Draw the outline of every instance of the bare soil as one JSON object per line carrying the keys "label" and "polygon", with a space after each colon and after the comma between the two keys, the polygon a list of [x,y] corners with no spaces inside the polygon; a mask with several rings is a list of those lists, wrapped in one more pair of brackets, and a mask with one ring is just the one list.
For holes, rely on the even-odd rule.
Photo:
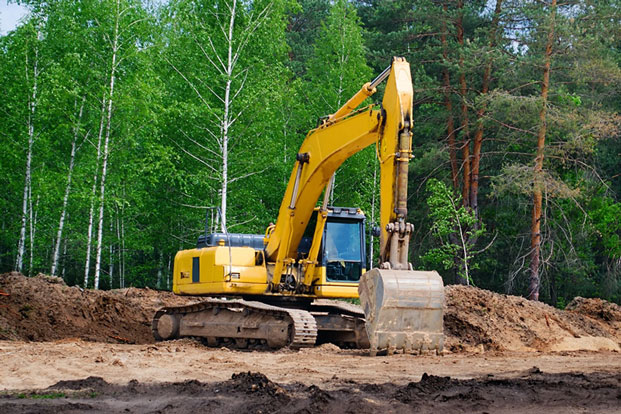
{"label": "bare soil", "polygon": [[150,316],[161,306],[188,303],[201,298],[179,297],[167,292],[133,288],[103,292],[64,286],[61,280],[42,275],[30,279],[14,272],[0,277],[0,412],[182,412],[199,411],[228,413],[411,412],[621,412],[621,307],[598,299],[575,299],[564,312],[539,303],[469,287],[453,286],[446,287],[445,329],[447,350],[441,355],[397,355],[371,358],[365,350],[343,350],[330,343],[297,352],[285,349],[274,352],[246,352],[205,347],[200,341],[189,339],[154,343],[150,331]]}
{"label": "bare soil", "polygon": [[567,412],[610,413],[619,412],[621,399],[619,387],[621,374],[545,374],[534,368],[518,378],[488,378],[463,380],[424,374],[420,380],[403,385],[352,382],[338,385],[330,391],[321,386],[299,384],[277,384],[261,373],[242,372],[234,375],[227,382],[205,383],[194,380],[148,384],[132,381],[126,385],[111,384],[99,377],[90,377],[80,380],[61,381],[47,389],[34,393],[8,394],[0,397],[0,409],[14,413],[98,412],[105,413],[164,413],[212,412],[223,413],[355,413],[359,414],[392,413],[482,412],[507,413],[563,413]]}

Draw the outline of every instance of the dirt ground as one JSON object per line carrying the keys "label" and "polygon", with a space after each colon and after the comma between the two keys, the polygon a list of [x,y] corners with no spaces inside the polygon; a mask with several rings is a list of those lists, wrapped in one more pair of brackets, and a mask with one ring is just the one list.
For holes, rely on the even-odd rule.
{"label": "dirt ground", "polygon": [[0,412],[181,412],[255,413],[386,412],[545,412],[554,413],[591,412],[621,412],[621,307],[598,299],[575,299],[564,312],[539,303],[469,287],[450,286],[446,288],[445,328],[446,348],[442,355],[398,355],[371,358],[365,350],[343,350],[331,344],[298,351],[283,349],[276,352],[246,352],[207,347],[192,339],[153,343],[148,322],[159,306],[187,303],[198,300],[146,289],[127,289],[104,292],[85,291],[64,285],[61,280],[41,275],[31,279],[12,272],[0,276]]}
{"label": "dirt ground", "polygon": [[608,413],[621,412],[621,356],[616,352],[509,353],[487,352],[479,354],[453,353],[441,356],[394,355],[389,357],[369,357],[365,351],[340,349],[330,344],[300,351],[248,352],[209,348],[194,340],[184,340],[142,345],[110,344],[69,340],[38,343],[0,340],[0,412],[134,412],[138,413],[177,412],[259,413],[388,412],[476,412],[565,413],[569,412]]}

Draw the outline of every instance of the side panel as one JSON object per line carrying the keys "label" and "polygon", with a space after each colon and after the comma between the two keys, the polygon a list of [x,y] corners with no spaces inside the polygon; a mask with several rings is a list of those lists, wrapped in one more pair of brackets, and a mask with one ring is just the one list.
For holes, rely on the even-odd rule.
{"label": "side panel", "polygon": [[173,292],[178,294],[197,295],[230,294],[228,295],[250,294],[255,295],[264,293],[267,288],[267,274],[265,266],[255,264],[255,249],[248,247],[232,247],[217,246],[208,248],[184,250],[178,252],[175,258],[173,274]]}
{"label": "side panel", "polygon": [[[264,265],[255,265],[255,250],[248,247],[231,247],[230,252],[231,262],[229,262],[229,248],[218,246],[208,248],[183,250],[178,252],[175,258],[173,273],[173,292],[182,295],[271,295],[267,291],[267,272]],[[320,298],[358,298],[358,282],[327,282],[325,267],[321,266],[315,269],[313,294]],[[192,276],[197,266],[199,270],[199,277],[197,282]]]}

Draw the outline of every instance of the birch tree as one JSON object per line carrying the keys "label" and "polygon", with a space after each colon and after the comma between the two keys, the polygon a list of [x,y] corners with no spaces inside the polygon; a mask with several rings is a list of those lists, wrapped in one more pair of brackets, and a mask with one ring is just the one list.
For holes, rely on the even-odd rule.
{"label": "birch tree", "polygon": [[[39,45],[42,35],[41,30],[38,26],[38,21],[33,21],[32,26],[33,34],[30,41],[33,45],[32,56],[29,56],[29,51],[26,52],[24,59],[25,80],[31,91],[27,101],[28,111],[26,120],[27,134],[27,144],[25,174],[22,203],[22,211],[20,235],[18,245],[15,269],[20,272],[23,270],[23,260],[26,242],[26,228],[29,214],[32,218],[32,199],[31,201],[32,170],[33,146],[36,138],[35,133],[35,119],[37,112],[37,105],[39,97],[38,92],[38,85],[40,74],[39,49]],[[31,233],[33,237],[32,225],[32,220],[30,221]],[[32,254],[32,237],[31,238],[31,256]],[[32,255],[31,257],[31,266],[32,264]]]}
{"label": "birch tree", "polygon": [[103,245],[102,244],[104,221],[104,210],[106,183],[106,178],[108,167],[110,137],[111,135],[112,111],[114,96],[114,89],[116,77],[118,53],[119,53],[120,20],[127,10],[121,9],[121,0],[116,0],[114,10],[114,28],[111,37],[108,37],[108,41],[111,42],[110,70],[109,85],[106,96],[107,101],[105,135],[103,150],[100,188],[99,197],[99,214],[96,253],[94,280],[94,288],[98,290],[101,268],[101,262]]}
{"label": "birch tree", "polygon": [[[256,124],[264,125],[270,114],[258,114],[254,109],[269,101],[269,95],[281,88],[276,84],[266,84],[268,89],[261,89],[258,85],[276,77],[274,72],[280,72],[284,69],[277,64],[285,49],[277,42],[284,41],[285,8],[288,2],[279,0],[257,1],[247,4],[238,0],[220,1],[181,1],[171,3],[170,14],[175,16],[171,37],[172,51],[165,59],[175,77],[182,82],[183,98],[192,107],[195,117],[188,127],[180,126],[177,132],[182,138],[174,145],[203,172],[193,174],[205,177],[211,198],[218,200],[222,214],[220,224],[222,232],[229,227],[230,214],[228,209],[231,185],[266,170],[265,166],[255,166],[253,160],[258,155],[251,150],[260,143],[247,139],[244,135],[251,133],[262,134],[267,132]],[[265,34],[271,30],[273,45],[258,43],[258,39],[269,40]],[[231,163],[234,158],[244,162]],[[196,202],[205,203],[204,196]],[[261,74],[255,72],[261,69],[266,70]]]}
{"label": "birch tree", "polygon": [[[93,284],[95,289],[99,288],[102,265],[103,237],[106,195],[106,180],[108,174],[112,134],[113,109],[115,101],[115,88],[119,66],[123,61],[133,55],[141,35],[140,24],[147,19],[140,10],[140,6],[130,2],[115,0],[111,5],[111,30],[106,33],[104,27],[104,38],[109,48],[108,78],[102,105],[103,110],[100,122],[98,148],[102,139],[103,146],[98,154],[101,158],[101,169],[99,181],[99,190],[97,199],[98,207],[97,240],[95,258],[94,280]],[[85,286],[88,281],[88,267],[85,269]],[[94,180],[94,186],[97,186],[97,174]],[[87,248],[87,256],[91,250]]]}
{"label": "birch tree", "polygon": [[86,254],[84,270],[84,288],[88,287],[92,246],[92,240],[95,211],[95,205],[99,175],[99,168],[101,157],[101,144],[104,128],[104,122],[106,111],[106,95],[104,94],[101,101],[101,106],[99,128],[96,147],[96,153],[95,166],[93,176],[93,181],[90,199],[89,219],[88,224],[87,233]]}
{"label": "birch tree", "polygon": [[80,123],[82,119],[86,99],[86,95],[84,95],[81,101],[74,127],[69,164],[67,175],[67,181],[62,204],[62,208],[60,216],[52,260],[51,275],[56,276],[60,254],[60,249],[67,210],[67,206],[71,189],[72,180],[78,141],[78,138],[80,134]]}

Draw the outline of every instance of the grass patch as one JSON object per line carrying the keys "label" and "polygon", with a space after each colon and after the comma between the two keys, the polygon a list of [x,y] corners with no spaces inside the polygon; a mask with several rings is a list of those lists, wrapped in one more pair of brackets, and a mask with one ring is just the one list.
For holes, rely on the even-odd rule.
{"label": "grass patch", "polygon": [[25,398],[34,399],[52,399],[65,398],[66,394],[65,393],[57,392],[51,392],[53,393],[37,394],[27,394],[21,393],[17,395],[18,400],[19,399],[27,399]]}

